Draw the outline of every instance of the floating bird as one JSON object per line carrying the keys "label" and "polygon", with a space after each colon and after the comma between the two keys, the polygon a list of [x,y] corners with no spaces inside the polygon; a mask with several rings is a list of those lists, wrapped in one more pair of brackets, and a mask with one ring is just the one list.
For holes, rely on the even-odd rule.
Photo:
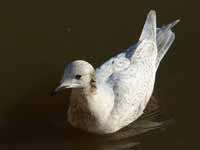
{"label": "floating bird", "polygon": [[139,41],[135,45],[130,47],[116,56],[111,58],[99,67],[96,69],[89,63],[83,60],[74,60],[65,67],[64,74],[59,86],[52,92],[54,94],[63,89],[72,88],[70,99],[70,105],[68,111],[68,122],[73,126],[84,130],[90,132],[98,134],[104,134],[113,133],[128,125],[139,118],[143,113],[152,94],[155,80],[156,72],[161,60],[168,50],[175,39],[175,35],[170,29],[179,22],[179,19],[161,28],[156,28],[156,12],[152,9],[148,14]]}

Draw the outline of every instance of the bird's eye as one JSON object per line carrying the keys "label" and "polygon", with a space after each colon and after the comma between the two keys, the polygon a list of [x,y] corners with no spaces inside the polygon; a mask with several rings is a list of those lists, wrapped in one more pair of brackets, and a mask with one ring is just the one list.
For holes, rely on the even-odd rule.
{"label": "bird's eye", "polygon": [[81,75],[76,75],[75,77],[78,81],[81,77]]}

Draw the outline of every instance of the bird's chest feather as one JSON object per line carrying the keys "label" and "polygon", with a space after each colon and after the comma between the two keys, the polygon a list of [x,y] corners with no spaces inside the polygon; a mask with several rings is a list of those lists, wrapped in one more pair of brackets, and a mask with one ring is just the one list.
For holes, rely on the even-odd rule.
{"label": "bird's chest feather", "polygon": [[86,128],[90,128],[90,126],[94,126],[95,121],[96,122],[94,114],[91,111],[88,104],[88,96],[83,92],[80,90],[76,89],[72,91],[70,99],[70,106],[68,112],[68,121],[74,126],[82,128],[82,127]]}
{"label": "bird's chest feather", "polygon": [[[104,126],[107,121],[107,119],[113,107],[114,99],[113,95],[111,96],[109,91],[109,94],[108,94],[106,89],[105,87],[103,88],[100,87],[96,92],[97,93],[89,94],[80,90],[76,90],[72,91],[70,101],[70,106],[68,112],[68,120],[73,126],[94,132],[100,131],[104,130]],[[105,92],[100,92],[104,89]]]}

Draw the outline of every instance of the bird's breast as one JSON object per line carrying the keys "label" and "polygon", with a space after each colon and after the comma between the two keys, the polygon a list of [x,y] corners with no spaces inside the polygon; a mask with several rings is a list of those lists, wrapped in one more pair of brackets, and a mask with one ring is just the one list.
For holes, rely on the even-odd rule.
{"label": "bird's breast", "polygon": [[88,130],[92,127],[94,127],[97,121],[95,116],[92,112],[89,107],[87,96],[85,93],[80,90],[76,89],[74,89],[71,94],[69,110],[68,111],[68,119],[69,123],[76,127],[82,128]]}

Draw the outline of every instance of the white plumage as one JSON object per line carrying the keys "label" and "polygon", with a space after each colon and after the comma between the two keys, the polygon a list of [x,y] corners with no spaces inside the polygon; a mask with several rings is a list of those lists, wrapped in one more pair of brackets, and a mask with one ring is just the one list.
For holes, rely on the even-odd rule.
{"label": "white plumage", "polygon": [[161,28],[156,28],[156,16],[155,11],[150,11],[148,15],[141,35],[137,44],[129,48],[123,52],[105,62],[105,63],[95,70],[88,62],[81,60],[74,61],[67,65],[60,86],[55,89],[56,93],[59,89],[72,88],[72,91],[70,99],[70,106],[68,112],[68,121],[74,126],[90,132],[101,134],[113,133],[126,126],[141,116],[151,96],[154,86],[156,71],[161,60],[171,45],[174,40],[174,34],[170,29],[179,21],[176,21],[168,25]]}

